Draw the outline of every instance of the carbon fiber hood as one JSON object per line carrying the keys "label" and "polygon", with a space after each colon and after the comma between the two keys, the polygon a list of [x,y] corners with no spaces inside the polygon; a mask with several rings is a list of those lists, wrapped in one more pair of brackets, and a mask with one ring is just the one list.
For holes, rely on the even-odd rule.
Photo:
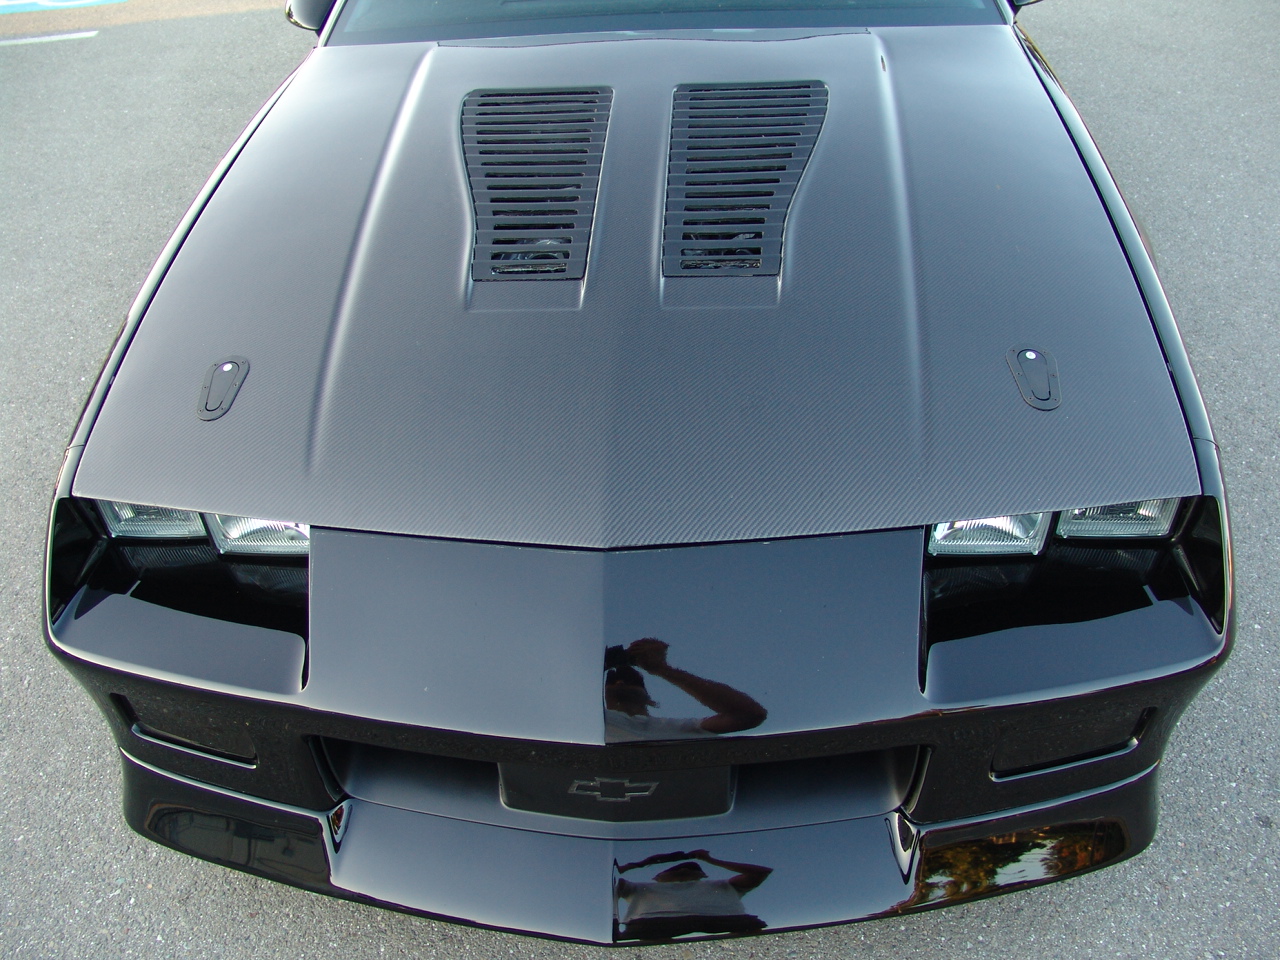
{"label": "carbon fiber hood", "polygon": [[[912,526],[943,520],[1193,494],[1200,488],[1186,426],[1140,294],[1088,173],[1012,32],[1003,26],[892,28],[793,38],[761,32],[705,37],[319,48],[238,157],[176,257],[133,339],[87,444],[74,485],[81,495],[392,533],[595,548],[769,538]],[[827,117],[789,211],[779,278],[662,278],[661,247],[673,89],[684,83],[817,79],[830,91]],[[585,281],[472,282],[472,211],[459,131],[462,100],[477,88],[610,87],[613,97]],[[1061,406],[1043,411],[1024,401],[1005,354],[1019,347],[1050,352],[1060,371]],[[195,415],[205,371],[225,356],[246,356],[252,368],[228,415],[208,423]]]}

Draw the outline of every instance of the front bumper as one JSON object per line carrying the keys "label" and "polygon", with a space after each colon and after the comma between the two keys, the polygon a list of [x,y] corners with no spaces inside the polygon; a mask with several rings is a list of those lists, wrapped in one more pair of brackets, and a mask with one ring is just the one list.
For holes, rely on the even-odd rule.
{"label": "front bumper", "polygon": [[[219,565],[225,583],[216,599],[240,589],[228,577],[285,588],[301,575],[311,627],[288,619],[289,609],[246,605],[231,618],[210,597],[173,589],[174,568],[210,571],[180,555],[139,555],[113,568],[118,550],[55,515],[48,619],[51,652],[79,679],[106,717],[124,757],[125,808],[131,827],[149,838],[200,857],[323,893],[488,927],[593,943],[626,944],[816,926],[938,906],[1048,881],[1115,862],[1145,848],[1155,829],[1155,769],[1179,715],[1231,649],[1230,551],[1219,489],[1163,552],[1113,550],[1107,570],[1135,564],[1127,593],[1077,591],[1089,555],[1038,558],[1041,581],[1083,599],[1051,623],[1038,619],[1051,592],[1022,593],[1032,614],[985,631],[944,629],[962,622],[940,604],[955,588],[989,590],[990,579],[960,568],[928,568],[921,577],[922,530],[688,549],[626,558],[321,531],[308,569],[264,571]],[[600,657],[615,640],[609,625],[636,612],[684,618],[679,629],[657,632],[699,638],[678,649],[705,675],[722,677],[758,696],[769,709],[769,722],[747,734],[652,742],[601,742]],[[755,868],[755,881],[741,884],[739,905],[715,913],[668,910],[655,921],[622,894],[681,857]],[[607,802],[663,781],[729,784],[731,804],[643,815],[641,803]],[[503,777],[534,769],[550,781],[559,805],[521,809]],[[522,640],[538,616],[555,647]],[[582,736],[553,737],[560,708]],[[594,606],[560,601],[554,589],[577,589]],[[576,610],[598,611],[565,629]],[[629,805],[636,816],[605,816]],[[959,609],[972,620],[980,602]]]}
{"label": "front bumper", "polygon": [[[1217,665],[1057,701],[964,710],[795,736],[592,747],[514,741],[383,723],[184,687],[86,662],[63,651],[60,656],[98,701],[122,749],[126,820],[141,835],[191,855],[320,893],[468,924],[582,942],[622,944],[797,929],[909,912],[1015,890],[1108,865],[1140,852],[1155,835],[1158,761],[1177,716]],[[736,799],[729,813],[664,821],[608,822],[513,810],[501,801],[498,772],[505,763],[537,761],[637,783],[659,778],[653,771],[703,767],[713,760],[734,762]],[[617,867],[655,857],[664,863],[702,849],[721,861],[760,865],[769,877],[742,897],[746,928],[735,918],[690,916],[655,927],[626,923],[627,901],[618,897],[619,880],[651,880],[654,869],[619,875]],[[1063,739],[1133,716],[1142,719],[1138,736],[1102,755],[1077,756],[1029,771],[994,775],[993,758],[1009,751],[1012,731],[1029,731],[1044,750],[1077,750]],[[230,741],[232,727],[257,749],[250,761],[156,737],[121,706],[130,704],[158,723],[181,714]]]}
{"label": "front bumper", "polygon": [[[617,866],[676,851],[708,850],[719,859],[767,865],[773,872],[744,898],[751,932],[820,926],[920,910],[1034,885],[1114,863],[1144,849],[1156,830],[1156,767],[1118,783],[1042,805],[966,820],[919,825],[900,812],[775,830],[649,840],[623,840],[567,836],[454,819],[356,799],[319,812],[266,802],[171,774],[122,753],[127,822],[142,835],[183,852],[244,871],[330,895],[474,925],[599,944],[646,942],[654,926],[632,935],[621,917]],[[695,938],[734,933],[725,917],[667,917],[661,940]]]}

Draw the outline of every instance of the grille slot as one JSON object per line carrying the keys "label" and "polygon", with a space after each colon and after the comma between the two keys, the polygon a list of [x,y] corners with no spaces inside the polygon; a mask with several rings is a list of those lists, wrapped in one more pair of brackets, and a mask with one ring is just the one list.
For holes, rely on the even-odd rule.
{"label": "grille slot", "polygon": [[664,276],[776,275],[780,272],[783,231],[788,208],[823,123],[829,94],[825,85],[812,80],[756,84],[679,85],[674,95],[663,247]]}
{"label": "grille slot", "polygon": [[475,237],[471,267],[473,280],[517,280],[580,279],[584,276],[612,92],[607,88],[584,89],[475,91],[465,97],[462,116],[462,138],[475,216]]}
{"label": "grille slot", "polygon": [[[537,762],[464,759],[322,737],[319,741],[334,779],[351,798],[408,810],[476,822],[577,836],[630,839],[689,836],[690,818],[709,814],[695,810],[649,810],[654,818],[645,817],[646,801],[662,802],[674,771],[654,771],[631,749],[584,747],[567,754],[563,745],[527,743],[533,748],[517,747]],[[752,761],[738,765],[732,810],[717,813],[716,832],[732,833],[883,815],[901,805],[922,772],[923,749],[914,745],[781,761],[760,761],[773,750],[742,742]],[[563,784],[547,790],[544,799],[579,805],[578,811],[525,805],[512,795],[512,772],[539,778],[567,774]],[[680,766],[678,775],[709,788],[728,779],[714,766]],[[692,795],[674,790],[678,803],[700,804],[696,789]],[[607,797],[631,794],[630,801],[596,799],[598,790]],[[556,765],[562,761],[582,767],[581,775]],[[483,751],[485,738],[476,738],[471,748]],[[723,786],[718,788],[723,808]]]}

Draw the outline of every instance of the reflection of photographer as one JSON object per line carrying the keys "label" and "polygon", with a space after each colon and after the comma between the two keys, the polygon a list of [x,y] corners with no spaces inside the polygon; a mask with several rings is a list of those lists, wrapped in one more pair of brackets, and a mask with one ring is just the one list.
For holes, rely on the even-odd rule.
{"label": "reflection of photographer", "polygon": [[[683,861],[658,873],[649,882],[633,882],[618,877],[614,894],[628,906],[615,935],[616,940],[646,940],[667,939],[692,933],[748,932],[764,929],[767,923],[747,913],[741,898],[763,883],[773,871],[770,867],[717,859],[704,849],[655,855],[617,867],[618,874],[657,864]],[[738,873],[727,879],[711,880],[697,861]]]}
{"label": "reflection of photographer", "polygon": [[[750,696],[726,684],[702,678],[667,663],[668,644],[656,638],[642,638],[625,647],[620,645],[607,648],[605,660],[605,696],[606,730],[610,741],[664,739],[736,732],[759,726],[767,718],[767,711]],[[715,713],[703,718],[664,718],[651,716],[648,709],[658,705],[650,696],[641,670],[670,683]]]}

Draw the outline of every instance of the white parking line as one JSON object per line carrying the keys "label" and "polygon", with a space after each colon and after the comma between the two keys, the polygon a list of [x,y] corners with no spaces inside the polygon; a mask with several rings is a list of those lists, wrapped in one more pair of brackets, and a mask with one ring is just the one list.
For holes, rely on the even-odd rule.
{"label": "white parking line", "polygon": [[92,31],[51,35],[12,39],[0,40],[0,46],[40,43],[72,39],[89,38],[96,36],[99,31]]}
{"label": "white parking line", "polygon": [[126,0],[0,0],[0,14],[11,13],[41,12],[114,3],[126,2]]}

